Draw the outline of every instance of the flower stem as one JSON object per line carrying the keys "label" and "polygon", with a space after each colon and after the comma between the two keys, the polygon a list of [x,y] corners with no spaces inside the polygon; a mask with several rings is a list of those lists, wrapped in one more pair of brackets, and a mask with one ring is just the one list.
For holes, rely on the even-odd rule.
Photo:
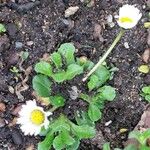
{"label": "flower stem", "polygon": [[93,74],[97,69],[106,59],[116,45],[119,41],[123,35],[125,31],[126,30],[121,29],[119,33],[110,47],[105,53],[102,57],[101,59],[100,57],[100,60],[98,62],[91,70],[82,80],[83,82],[87,80],[89,76]]}

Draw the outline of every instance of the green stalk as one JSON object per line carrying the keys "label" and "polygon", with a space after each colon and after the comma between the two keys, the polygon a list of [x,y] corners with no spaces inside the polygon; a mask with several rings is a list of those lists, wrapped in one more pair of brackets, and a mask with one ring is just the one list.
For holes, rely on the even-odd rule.
{"label": "green stalk", "polygon": [[121,29],[119,33],[110,47],[105,53],[102,57],[101,59],[100,57],[100,60],[98,62],[91,70],[85,77],[86,78],[83,78],[82,82],[83,80],[83,82],[87,80],[89,76],[91,76],[97,69],[106,59],[116,45],[119,41],[123,35],[125,31],[126,30]]}

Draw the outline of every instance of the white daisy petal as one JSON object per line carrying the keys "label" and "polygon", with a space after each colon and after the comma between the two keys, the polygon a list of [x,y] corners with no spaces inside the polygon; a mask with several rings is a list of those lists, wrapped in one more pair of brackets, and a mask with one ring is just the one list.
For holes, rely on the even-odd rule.
{"label": "white daisy petal", "polygon": [[125,4],[127,5],[122,6],[119,11],[119,17],[118,22],[117,20],[119,26],[125,29],[129,29],[135,27],[133,26],[137,26],[136,25],[141,18],[142,16],[142,14],[141,14],[139,9],[132,5],[131,5]]}
{"label": "white daisy petal", "polygon": [[25,135],[36,135],[40,133],[42,127],[48,128],[49,123],[48,116],[53,114],[50,112],[45,112],[42,107],[37,106],[36,102],[35,100],[31,101],[32,100],[28,101],[27,101],[25,105],[22,105],[22,108],[19,113],[19,118],[17,120],[17,124],[19,124],[22,126],[20,127],[22,131],[23,131]]}

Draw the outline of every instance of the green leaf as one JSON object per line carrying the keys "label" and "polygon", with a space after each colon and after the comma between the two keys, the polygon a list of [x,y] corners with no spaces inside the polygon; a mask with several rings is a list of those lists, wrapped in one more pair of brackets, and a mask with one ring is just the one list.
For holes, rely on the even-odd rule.
{"label": "green leaf", "polygon": [[61,72],[56,73],[52,75],[52,77],[56,82],[60,83],[66,80],[66,72],[65,71],[61,71]]}
{"label": "green leaf", "polygon": [[21,57],[23,60],[23,61],[27,59],[29,56],[29,52],[27,51],[22,51],[21,53]]}
{"label": "green leaf", "polygon": [[66,145],[70,145],[74,144],[75,140],[70,136],[68,131],[66,130],[64,131],[62,131],[62,138],[63,140]]}
{"label": "green leaf", "polygon": [[[150,150],[150,147],[146,146],[147,145],[142,145],[140,148],[140,150]],[[138,150],[136,149],[128,149],[131,150]]]}
{"label": "green leaf", "polygon": [[35,65],[35,71],[38,73],[45,74],[43,75],[51,76],[52,74],[52,68],[50,64],[44,61],[42,61],[38,63]]}
{"label": "green leaf", "polygon": [[146,99],[149,103],[150,101],[150,95],[146,95],[145,97],[145,101]]}
{"label": "green leaf", "polygon": [[93,138],[95,136],[96,132],[94,127],[91,127],[87,125],[83,125],[79,126],[72,123],[71,126],[73,127],[71,128],[74,134],[81,139],[83,138],[87,139],[88,138]]}
{"label": "green leaf", "polygon": [[116,96],[116,92],[114,88],[110,86],[104,86],[97,91],[100,92],[100,96],[106,100],[110,101],[114,100],[114,99]]}
{"label": "green leaf", "polygon": [[99,78],[95,75],[91,75],[90,80],[88,83],[88,87],[90,91],[94,89],[96,86],[97,88],[97,83],[99,82]]}
{"label": "green leaf", "polygon": [[91,61],[87,60],[88,61],[84,64],[84,68],[87,70],[91,70],[94,66],[94,63]]}
{"label": "green leaf", "polygon": [[6,32],[6,29],[4,25],[0,23],[0,33]]}
{"label": "green leaf", "polygon": [[58,135],[58,137],[57,135],[53,141],[53,146],[55,150],[61,150],[65,148],[65,143],[63,141],[61,134]]}
{"label": "green leaf", "polygon": [[58,50],[59,53],[65,58],[68,65],[69,65],[75,62],[74,57],[75,48],[73,44],[71,43],[66,43],[62,44]]}
{"label": "green leaf", "polygon": [[51,56],[51,58],[54,63],[56,67],[57,68],[61,68],[62,66],[62,59],[60,54],[56,52],[54,52]]}
{"label": "green leaf", "polygon": [[85,125],[94,126],[95,125],[93,121],[91,121],[91,119],[89,117],[87,112],[81,111],[82,112],[77,111],[75,114],[75,119],[78,125]]}
{"label": "green leaf", "polygon": [[50,88],[52,83],[50,81],[46,76],[42,75],[37,75],[33,78],[32,82],[33,88],[39,96],[44,97],[49,97],[50,96],[51,88]]}
{"label": "green leaf", "polygon": [[38,134],[41,136],[46,136],[50,130],[49,128],[47,129],[44,128],[44,125],[41,129],[40,133]]}
{"label": "green leaf", "polygon": [[149,137],[150,139],[150,129],[147,129],[147,130],[143,132],[137,131],[133,131],[129,134],[129,138],[133,138],[137,139],[140,144],[142,145],[146,145],[146,142]]}
{"label": "green leaf", "polygon": [[93,104],[90,104],[88,110],[88,114],[90,118],[93,122],[97,121],[101,118],[102,114],[97,106]]}
{"label": "green leaf", "polygon": [[52,96],[51,95],[50,100],[53,106],[57,107],[61,107],[64,106],[65,102],[65,99],[61,96]]}
{"label": "green leaf", "polygon": [[71,145],[66,147],[66,150],[77,150],[79,146],[80,142],[79,138],[78,140],[77,138],[74,143]]}
{"label": "green leaf", "polygon": [[79,99],[80,98],[89,103],[91,102],[90,99],[91,99],[89,95],[82,93],[79,95]]}
{"label": "green leaf", "polygon": [[111,150],[110,147],[110,143],[108,142],[103,145],[103,150]]}
{"label": "green leaf", "polygon": [[80,74],[83,73],[83,67],[80,66],[76,64],[72,64],[68,66],[66,73],[66,77],[69,81],[70,80],[75,77],[75,76]]}
{"label": "green leaf", "polygon": [[[127,148],[126,146],[124,150],[137,150],[137,147],[134,145],[130,145],[132,144],[128,145]],[[142,150],[141,148],[140,150]]]}
{"label": "green leaf", "polygon": [[38,144],[38,150],[47,150],[51,149],[51,148],[53,141],[54,137],[53,133],[49,132],[44,140],[45,141],[43,141],[39,143]]}
{"label": "green leaf", "polygon": [[99,78],[99,82],[97,83],[97,87],[101,86],[103,84],[109,79],[110,75],[110,73],[108,69],[105,68],[107,67],[101,66],[95,71],[95,75]]}
{"label": "green leaf", "polygon": [[50,126],[51,130],[54,132],[65,130],[71,131],[70,130],[70,125],[68,124],[63,116],[60,116],[58,119],[53,122]]}
{"label": "green leaf", "polygon": [[150,86],[145,86],[147,87],[143,87],[142,90],[145,94],[150,94]]}
{"label": "green leaf", "polygon": [[56,136],[53,142],[53,146],[56,150],[60,150],[64,148],[68,145],[71,145],[75,143],[75,140],[70,136],[68,131],[64,130],[66,131],[62,131],[57,137]]}

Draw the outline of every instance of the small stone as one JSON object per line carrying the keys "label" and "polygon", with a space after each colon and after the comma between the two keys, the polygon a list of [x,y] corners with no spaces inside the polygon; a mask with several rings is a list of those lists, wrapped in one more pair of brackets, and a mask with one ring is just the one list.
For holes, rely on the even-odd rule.
{"label": "small stone", "polygon": [[111,120],[107,122],[106,121],[105,126],[109,126],[112,122],[112,120]]}
{"label": "small stone", "polygon": [[112,23],[113,21],[113,16],[111,14],[107,16],[107,21],[108,23]]}
{"label": "small stone", "polygon": [[124,42],[124,47],[127,49],[129,49],[129,45],[128,42]]}
{"label": "small stone", "polygon": [[77,6],[73,6],[75,7],[69,7],[69,8],[65,10],[65,16],[66,18],[72,15],[73,15],[78,11],[79,7]]}
{"label": "small stone", "polygon": [[147,43],[150,47],[150,29],[148,29],[148,34],[147,39]]}
{"label": "small stone", "polygon": [[31,46],[35,43],[32,41],[27,41],[27,45],[30,46]]}
{"label": "small stone", "polygon": [[35,149],[33,144],[29,145],[26,149],[27,150],[34,150]]}
{"label": "small stone", "polygon": [[79,95],[79,91],[77,87],[76,86],[72,86],[70,91],[69,92],[70,98],[73,100],[77,99]]}
{"label": "small stone", "polygon": [[21,135],[18,130],[15,129],[13,130],[11,136],[12,134],[12,139],[14,143],[14,144],[18,145],[22,145],[23,144],[23,140]]}
{"label": "small stone", "polygon": [[10,127],[12,127],[17,124],[17,119],[19,119],[15,117],[12,121],[13,122],[11,122],[7,125]]}
{"label": "small stone", "polygon": [[6,109],[6,107],[4,103],[0,102],[0,112],[4,112]]}
{"label": "small stone", "polygon": [[5,122],[4,119],[0,118],[0,128],[4,127],[5,126]]}
{"label": "small stone", "polygon": [[110,13],[110,15],[108,15],[106,19],[107,19],[107,22],[108,24],[111,28],[115,26],[115,23],[113,21],[113,17]]}
{"label": "small stone", "polygon": [[22,109],[22,105],[15,107],[12,112],[13,115],[18,116],[19,111]]}
{"label": "small stone", "polygon": [[[102,37],[102,27],[97,23],[94,26],[93,38],[94,37],[94,39],[98,39],[103,42],[104,39],[103,39],[103,37]],[[102,40],[103,39],[103,40]]]}
{"label": "small stone", "polygon": [[23,47],[23,43],[21,42],[15,42],[15,46],[17,49],[21,49]]}
{"label": "small stone", "polygon": [[142,56],[143,61],[146,63],[148,63],[148,62],[150,58],[150,48],[149,48],[145,50]]}
{"label": "small stone", "polygon": [[8,89],[11,94],[14,94],[15,91],[13,87],[12,86],[8,86]]}

